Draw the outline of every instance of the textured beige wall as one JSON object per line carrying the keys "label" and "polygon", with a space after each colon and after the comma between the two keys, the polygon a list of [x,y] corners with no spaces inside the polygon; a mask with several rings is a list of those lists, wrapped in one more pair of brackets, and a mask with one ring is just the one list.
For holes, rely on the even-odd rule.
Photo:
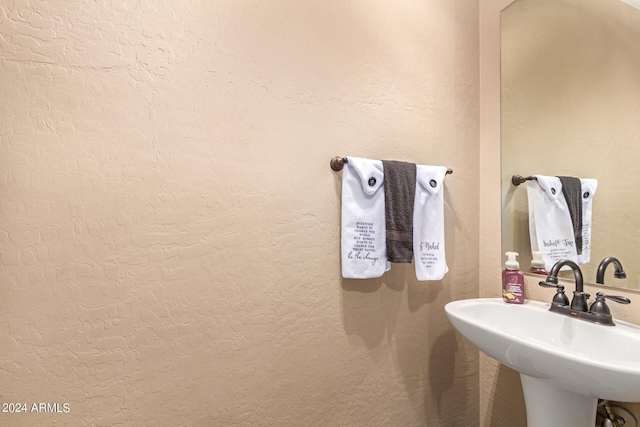
{"label": "textured beige wall", "polygon": [[[442,308],[449,301],[478,295],[478,2],[455,0],[391,2],[197,0],[145,2],[14,1],[0,5],[0,395],[3,402],[70,403],[70,413],[0,414],[0,425],[23,426],[52,425],[203,425],[450,426],[475,425],[478,418],[478,352],[453,331]],[[380,280],[341,280],[339,257],[340,176],[328,168],[333,155],[352,155],[448,165],[456,170],[446,181],[447,254],[450,272],[442,282],[418,283],[410,266],[396,266]]]}
{"label": "textured beige wall", "polygon": [[[479,296],[484,297],[499,297],[502,265],[500,217],[501,212],[500,137],[500,11],[514,0],[480,0],[480,161],[481,165],[480,182],[480,260],[479,273],[480,281]],[[514,371],[481,354],[480,359],[480,390],[479,394],[480,414],[480,427],[508,427],[526,425],[524,402],[519,377]],[[628,306],[616,305],[612,307],[613,317],[640,324],[640,309],[636,303]],[[528,277],[526,283],[526,296],[531,299],[548,302],[552,296],[548,289],[544,289],[536,285],[536,281]],[[633,291],[617,289],[609,289],[617,294],[624,295],[640,303],[640,293]],[[640,404],[625,403],[624,406],[632,411],[640,420]],[[595,294],[596,288],[587,284],[585,291]]]}

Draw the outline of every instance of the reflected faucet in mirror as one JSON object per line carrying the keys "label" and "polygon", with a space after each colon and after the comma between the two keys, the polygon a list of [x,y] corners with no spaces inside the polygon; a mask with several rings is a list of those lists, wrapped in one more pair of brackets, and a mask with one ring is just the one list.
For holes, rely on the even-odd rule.
{"label": "reflected faucet in mirror", "polygon": [[603,259],[599,265],[597,270],[596,283],[599,284],[604,284],[605,273],[607,266],[611,263],[613,263],[615,268],[614,278],[619,279],[626,279],[626,274],[620,262],[617,258],[613,257],[608,257]]}
{"label": "reflected faucet in mirror", "polygon": [[[540,281],[539,285],[543,287],[552,287],[558,290],[552,301],[549,311],[584,320],[594,323],[609,326],[614,326],[615,324],[605,301],[608,299],[615,302],[623,304],[628,304],[631,302],[628,298],[620,296],[606,295],[600,291],[596,295],[596,300],[588,309],[588,300],[590,295],[584,292],[583,285],[583,275],[578,265],[573,261],[564,259],[557,262],[552,268],[545,281]],[[558,283],[558,275],[562,267],[570,267],[574,273],[575,279],[575,289],[573,298],[570,304],[564,292],[564,286]],[[612,257],[609,257],[601,262],[603,276],[608,264],[612,262],[622,270],[622,266],[618,260]]]}

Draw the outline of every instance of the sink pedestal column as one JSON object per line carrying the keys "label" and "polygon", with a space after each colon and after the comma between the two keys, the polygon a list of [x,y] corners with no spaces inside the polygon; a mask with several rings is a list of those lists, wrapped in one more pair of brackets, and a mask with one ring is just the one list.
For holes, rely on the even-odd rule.
{"label": "sink pedestal column", "polygon": [[527,415],[527,427],[547,427],[551,426],[578,427],[592,426],[595,424],[598,399],[563,390],[554,386],[547,381],[520,374],[525,400]]}

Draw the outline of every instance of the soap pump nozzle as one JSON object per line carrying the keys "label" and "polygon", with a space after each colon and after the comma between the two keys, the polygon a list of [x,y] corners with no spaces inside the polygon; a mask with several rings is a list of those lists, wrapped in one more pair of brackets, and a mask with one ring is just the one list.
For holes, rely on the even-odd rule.
{"label": "soap pump nozzle", "polygon": [[514,270],[518,270],[519,268],[519,263],[516,259],[516,258],[519,254],[516,252],[506,252],[505,254],[508,258],[506,262],[505,261],[505,266],[507,269]]}

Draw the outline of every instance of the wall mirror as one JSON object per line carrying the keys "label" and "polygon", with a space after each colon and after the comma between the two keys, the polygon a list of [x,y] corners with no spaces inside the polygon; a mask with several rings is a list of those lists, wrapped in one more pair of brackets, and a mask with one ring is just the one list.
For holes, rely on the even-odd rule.
{"label": "wall mirror", "polygon": [[511,175],[562,175],[598,179],[598,187],[593,199],[591,250],[590,262],[581,266],[586,282],[595,283],[597,266],[604,257],[614,256],[621,260],[627,274],[627,279],[614,279],[612,266],[607,270],[605,285],[640,290],[640,10],[618,0],[516,0],[501,12],[501,102],[502,250],[519,252],[522,271],[530,268],[531,254],[528,223],[527,185],[514,186],[511,182]]}

